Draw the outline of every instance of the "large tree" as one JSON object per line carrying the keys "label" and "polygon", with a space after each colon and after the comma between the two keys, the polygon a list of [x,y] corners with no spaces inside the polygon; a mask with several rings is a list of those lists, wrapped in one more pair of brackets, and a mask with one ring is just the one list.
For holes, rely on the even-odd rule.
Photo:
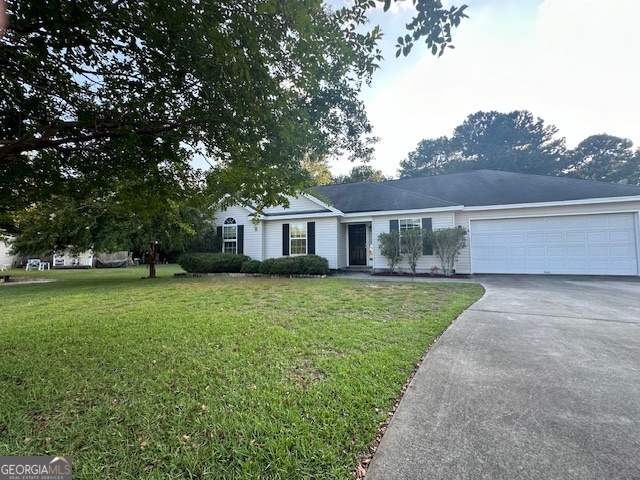
{"label": "large tree", "polygon": [[364,182],[379,182],[392,179],[390,177],[386,177],[381,170],[376,169],[368,165],[360,165],[352,168],[347,175],[339,175],[333,180],[338,184],[342,184]]}
{"label": "large tree", "polygon": [[524,109],[507,113],[492,111],[487,112],[481,111],[470,115],[462,124],[455,128],[453,136],[421,141],[416,151],[409,154],[408,158],[401,163],[400,176],[404,177],[428,174],[446,173],[469,170],[488,169],[547,175],[557,175],[564,167],[565,138],[556,138],[557,128],[552,125],[545,125],[544,121]]}
{"label": "large tree", "polygon": [[[185,0],[178,2],[123,0],[13,0],[8,7],[9,28],[0,38],[0,184],[0,229],[25,234],[33,232],[31,248],[42,250],[58,248],[63,241],[79,249],[89,241],[95,248],[125,248],[162,241],[175,243],[180,235],[193,230],[179,213],[191,207],[184,192],[214,204],[220,199],[249,201],[258,208],[279,203],[310,180],[301,160],[311,152],[320,155],[345,153],[352,158],[367,158],[371,151],[370,125],[358,95],[362,82],[368,82],[382,58],[376,44],[381,37],[380,28],[366,28],[368,10],[381,3],[387,9],[392,1],[356,0],[352,5],[333,11],[320,0]],[[408,27],[407,46],[421,38],[439,54],[451,43],[451,28],[465,18],[464,7],[444,9],[439,1],[413,0],[417,13]],[[206,177],[192,167],[193,158],[204,158],[212,166]],[[58,218],[58,232],[42,236],[48,218]]]}
{"label": "large tree", "polygon": [[[138,165],[137,152],[168,143],[177,154],[168,159],[155,158],[173,171],[184,172],[194,154],[202,153],[215,168],[210,180],[219,193],[224,190],[252,200],[257,207],[279,202],[306,180],[299,161],[311,150],[321,154],[347,152],[354,158],[364,158],[372,151],[367,136],[371,129],[358,94],[362,82],[368,82],[382,57],[375,43],[382,37],[378,27],[363,30],[368,10],[381,2],[388,8],[391,1],[358,0],[351,6],[332,11],[319,0],[251,0],[220,2],[216,0],[168,2],[128,0],[15,0],[8,5],[9,29],[0,40],[0,112],[0,180],[14,187],[1,204],[43,198],[68,178],[90,170],[96,177],[118,170],[132,177],[143,174],[148,165]],[[424,37],[428,45],[442,51],[450,42],[450,29],[464,17],[464,7],[444,9],[438,1],[414,0],[418,12],[409,27],[411,42]],[[36,183],[47,188],[31,188]]]}
{"label": "large tree", "polygon": [[444,136],[434,139],[427,139],[420,141],[415,151],[409,153],[407,158],[401,161],[398,173],[401,178],[417,177],[447,173],[455,170],[456,161],[459,161],[461,156],[459,151],[448,137]]}
{"label": "large tree", "polygon": [[569,163],[565,174],[572,177],[593,180],[613,182],[624,182],[636,183],[640,173],[640,166],[638,152],[633,151],[633,142],[628,139],[605,134],[591,135],[579,143],[577,147],[567,153]]}

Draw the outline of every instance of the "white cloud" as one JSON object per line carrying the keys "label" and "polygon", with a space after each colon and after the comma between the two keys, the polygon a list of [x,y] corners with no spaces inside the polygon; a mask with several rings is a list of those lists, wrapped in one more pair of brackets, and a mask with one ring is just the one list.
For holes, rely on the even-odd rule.
{"label": "white cloud", "polygon": [[[600,0],[488,1],[467,1],[469,17],[454,34],[455,50],[449,50],[439,59],[435,59],[422,48],[415,48],[408,59],[387,59],[382,65],[381,82],[374,78],[374,87],[362,94],[377,136],[381,137],[373,166],[394,175],[399,164],[421,139],[447,135],[469,115],[479,110],[500,110],[526,109],[559,128],[559,136],[566,136],[569,148],[590,135],[604,132],[633,139],[636,146],[640,145],[640,120],[637,113],[640,109],[640,62],[636,54],[640,46],[640,2],[629,0],[606,2]],[[352,166],[344,162],[334,167],[336,174],[345,172]],[[388,42],[400,33],[388,32]]]}

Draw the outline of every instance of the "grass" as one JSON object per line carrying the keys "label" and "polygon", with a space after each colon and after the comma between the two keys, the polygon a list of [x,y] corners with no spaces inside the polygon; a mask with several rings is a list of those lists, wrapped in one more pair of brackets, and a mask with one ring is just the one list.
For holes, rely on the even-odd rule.
{"label": "grass", "polygon": [[127,479],[149,478],[274,479],[304,478],[349,479],[421,355],[450,322],[483,293],[480,286],[472,284],[383,283],[343,279],[174,278],[177,267],[161,266],[157,280],[140,280],[147,273],[144,267],[108,270],[32,272],[12,271],[8,273],[55,278],[57,282],[0,286],[0,455],[73,455],[74,479],[110,478]]}

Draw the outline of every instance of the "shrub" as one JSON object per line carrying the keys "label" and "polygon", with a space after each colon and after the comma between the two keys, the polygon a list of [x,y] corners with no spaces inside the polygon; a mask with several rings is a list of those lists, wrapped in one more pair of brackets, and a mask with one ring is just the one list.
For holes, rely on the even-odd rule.
{"label": "shrub", "polygon": [[190,273],[239,273],[244,262],[251,259],[248,256],[229,253],[185,253],[179,257],[178,264],[185,270]]}
{"label": "shrub", "polygon": [[270,274],[273,266],[273,264],[276,259],[272,258],[268,259],[266,259],[262,261],[259,267],[259,273],[264,274]]}
{"label": "shrub", "polygon": [[242,265],[240,271],[242,273],[258,273],[261,265],[261,262],[257,260],[247,260],[242,263]]}
{"label": "shrub", "polygon": [[267,259],[260,264],[259,273],[271,275],[294,275],[298,274],[319,275],[325,275],[329,273],[329,265],[327,259],[316,255],[308,255],[304,256],[284,257]]}
{"label": "shrub", "polygon": [[402,252],[406,254],[409,265],[414,276],[416,273],[416,269],[418,261],[423,251],[424,236],[421,229],[412,229],[402,232],[400,240]]}
{"label": "shrub", "polygon": [[302,269],[301,273],[305,274],[314,275],[325,275],[329,273],[329,266],[328,261],[326,258],[316,255],[307,255],[305,256],[297,257],[301,262]]}
{"label": "shrub", "polygon": [[435,255],[440,259],[445,276],[450,276],[453,274],[456,258],[460,250],[466,246],[466,241],[465,237],[467,233],[466,229],[462,227],[454,227],[435,230],[427,234],[427,238],[433,247]]}
{"label": "shrub", "polygon": [[400,248],[400,235],[398,231],[393,231],[386,233],[382,233],[378,236],[380,252],[382,256],[386,257],[391,272],[393,272],[397,264],[402,260],[402,256]]}

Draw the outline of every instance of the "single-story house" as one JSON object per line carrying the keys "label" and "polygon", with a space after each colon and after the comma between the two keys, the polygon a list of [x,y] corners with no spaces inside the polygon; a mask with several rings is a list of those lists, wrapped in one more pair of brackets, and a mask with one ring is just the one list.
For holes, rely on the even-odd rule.
{"label": "single-story house", "polygon": [[[640,186],[625,185],[575,179],[485,170],[372,183],[368,182],[323,186],[291,198],[288,208],[279,206],[266,209],[253,221],[257,213],[250,205],[236,205],[216,212],[217,233],[223,237],[223,251],[242,253],[258,260],[291,255],[316,254],[327,258],[331,269],[369,268],[375,271],[388,269],[386,260],[380,253],[378,238],[379,233],[413,228],[432,229],[460,226],[468,230],[467,246],[459,253],[455,273],[622,275],[637,276],[640,270]],[[432,267],[440,266],[438,259],[426,248],[418,264],[418,272],[429,272]],[[398,267],[409,270],[406,258]]]}

